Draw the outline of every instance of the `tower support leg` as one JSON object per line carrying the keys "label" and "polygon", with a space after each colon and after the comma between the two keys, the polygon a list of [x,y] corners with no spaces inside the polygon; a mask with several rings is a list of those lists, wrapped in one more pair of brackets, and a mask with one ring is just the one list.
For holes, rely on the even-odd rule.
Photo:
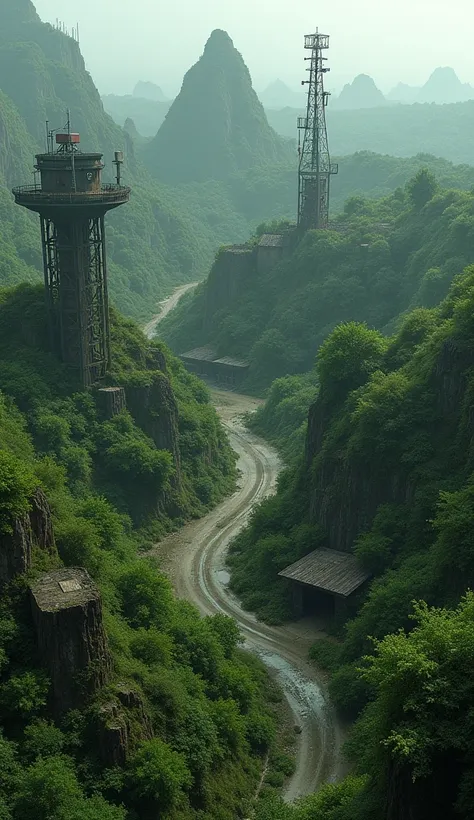
{"label": "tower support leg", "polygon": [[87,388],[105,377],[110,361],[110,339],[105,246],[104,216],[98,216],[93,218],[54,222],[46,217],[41,219],[46,297],[52,349],[59,354],[64,362],[78,369],[82,385]]}

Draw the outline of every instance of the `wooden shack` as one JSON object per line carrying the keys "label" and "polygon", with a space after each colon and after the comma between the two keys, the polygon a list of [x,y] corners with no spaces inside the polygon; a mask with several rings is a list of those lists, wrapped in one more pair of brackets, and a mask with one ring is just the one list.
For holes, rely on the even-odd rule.
{"label": "wooden shack", "polygon": [[311,612],[321,612],[327,614],[335,613],[345,608],[347,602],[354,593],[363,586],[370,577],[370,573],[363,569],[354,555],[347,553],[325,548],[319,548],[280,572],[280,576],[293,582],[293,590],[295,609],[301,615]]}

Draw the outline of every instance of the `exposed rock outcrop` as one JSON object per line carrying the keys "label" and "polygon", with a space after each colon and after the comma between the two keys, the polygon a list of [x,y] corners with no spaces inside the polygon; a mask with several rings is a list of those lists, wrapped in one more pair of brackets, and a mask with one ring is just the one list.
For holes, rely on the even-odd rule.
{"label": "exposed rock outcrop", "polygon": [[[310,508],[311,520],[321,526],[327,535],[329,548],[350,552],[357,537],[370,528],[378,508],[381,504],[412,504],[417,486],[417,474],[404,459],[399,459],[395,469],[388,469],[376,454],[363,460],[347,450],[345,440],[323,452],[323,441],[328,426],[332,418],[333,409],[320,398],[310,408],[306,446],[306,466],[311,471]],[[474,362],[474,352],[468,347],[462,347],[453,339],[447,339],[441,346],[429,376],[429,386],[434,398],[436,420],[433,424],[433,437],[446,426],[455,429],[466,401],[466,389],[469,375]],[[470,406],[465,408],[465,432],[468,439],[474,436],[474,409]]]}
{"label": "exposed rock outcrop", "polygon": [[235,245],[220,251],[210,272],[206,286],[206,306],[203,331],[212,329],[216,313],[223,308],[228,308],[242,293],[248,280],[256,276],[256,250],[245,246]]}
{"label": "exposed rock outcrop", "polygon": [[123,766],[129,754],[139,741],[153,738],[153,730],[150,718],[146,711],[142,696],[135,690],[124,684],[118,684],[115,688],[115,697],[105,704],[101,706],[98,714],[99,732],[99,748],[102,761],[108,767]]}
{"label": "exposed rock outcrop", "polygon": [[136,422],[154,442],[158,449],[168,451],[172,453],[177,474],[179,480],[180,457],[178,442],[178,409],[176,401],[169,379],[162,371],[151,371],[146,383],[127,385],[126,391],[128,407]]}
{"label": "exposed rock outcrop", "polygon": [[55,714],[60,714],[82,705],[87,698],[108,682],[111,670],[111,664],[102,617],[101,594],[84,568],[64,568],[42,576],[31,585],[31,604],[39,655],[52,680],[51,707]]}
{"label": "exposed rock outcrop", "polygon": [[50,507],[44,494],[39,488],[32,498],[30,504],[30,511],[13,522],[13,533],[6,535],[0,535],[0,585],[7,584],[19,575],[23,574],[29,570],[31,566],[33,550],[35,547],[54,554],[55,546]]}

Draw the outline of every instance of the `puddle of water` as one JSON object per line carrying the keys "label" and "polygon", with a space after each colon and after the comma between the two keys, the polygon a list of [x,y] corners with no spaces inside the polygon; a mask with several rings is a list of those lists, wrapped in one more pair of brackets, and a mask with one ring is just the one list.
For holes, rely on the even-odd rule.
{"label": "puddle of water", "polygon": [[227,586],[229,583],[231,578],[230,573],[226,570],[221,570],[216,573],[216,576],[218,580],[222,585]]}

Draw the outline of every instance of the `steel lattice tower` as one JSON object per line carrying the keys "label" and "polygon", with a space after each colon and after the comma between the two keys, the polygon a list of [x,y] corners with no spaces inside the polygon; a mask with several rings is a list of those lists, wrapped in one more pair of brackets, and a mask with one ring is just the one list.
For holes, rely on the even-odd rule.
{"label": "steel lattice tower", "polygon": [[[310,79],[301,83],[309,85],[306,117],[298,117],[299,144],[298,227],[303,231],[314,229],[327,228],[329,215],[330,176],[338,173],[338,166],[330,161],[325,111],[330,94],[324,90],[324,74],[331,70],[324,65],[326,59],[322,53],[329,48],[329,35],[320,34],[317,29],[315,34],[305,35],[304,48],[311,51],[311,56],[304,59],[310,63],[309,71]],[[300,135],[304,132],[302,142]]]}
{"label": "steel lattice tower", "polygon": [[78,150],[80,139],[78,134],[71,133],[68,119],[67,133],[56,133],[56,150],[54,150],[54,132],[48,131],[48,152],[36,155],[36,168],[42,183],[13,189],[16,203],[40,214],[46,297],[52,349],[59,354],[62,360],[76,369],[84,387],[89,387],[105,376],[110,363],[110,339],[104,218],[106,212],[128,202],[130,189],[120,184],[120,170],[123,159],[122,152],[116,152],[117,184],[101,184],[101,173],[104,167],[101,153],[84,153]]}

